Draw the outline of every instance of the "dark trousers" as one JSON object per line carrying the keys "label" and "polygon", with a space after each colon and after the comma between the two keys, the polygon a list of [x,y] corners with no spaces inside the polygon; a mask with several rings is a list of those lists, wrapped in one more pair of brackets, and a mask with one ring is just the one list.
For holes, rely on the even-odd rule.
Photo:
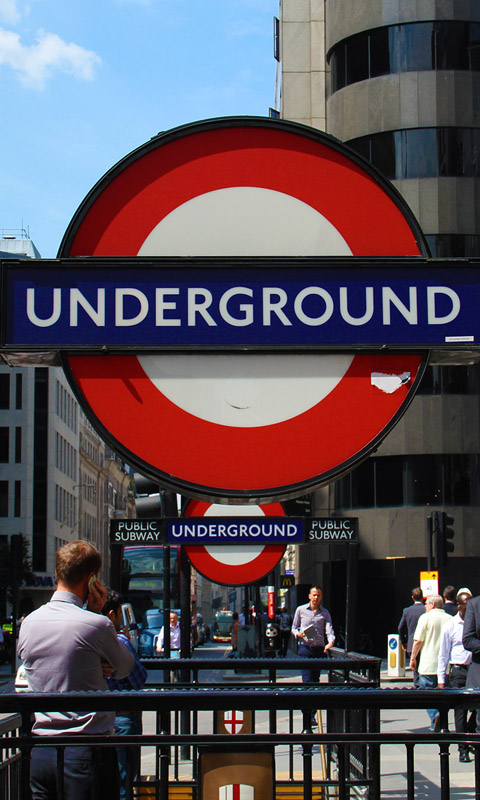
{"label": "dark trousers", "polygon": [[[419,675],[417,670],[413,669],[412,671],[413,679],[413,684],[414,688],[419,688]],[[405,664],[409,664],[411,656],[411,652],[405,652]]]}
{"label": "dark trousers", "polygon": [[[119,796],[118,766],[115,748],[106,747],[73,746],[64,748],[64,800],[114,800],[118,800]],[[30,781],[32,800],[56,800],[60,796],[58,784],[57,767],[57,751],[55,747],[34,747],[31,754]]]}
{"label": "dark trousers", "polygon": [[[457,708],[454,712],[455,728],[456,732],[462,733],[475,732],[476,715],[475,712],[471,712],[470,718],[468,718],[469,710],[462,708]],[[468,665],[452,665],[450,666],[449,681],[450,688],[464,688],[466,684],[468,672]],[[468,745],[459,745],[459,752],[468,752],[469,748]]]}
{"label": "dark trousers", "polygon": [[279,634],[280,636],[280,655],[283,656],[287,655],[291,632],[290,630],[286,631],[280,630]]}
{"label": "dark trousers", "polygon": [[[324,650],[324,646],[313,646],[300,643],[298,647],[298,654],[300,658],[308,659],[325,657]],[[321,670],[317,668],[318,669],[304,669],[301,671],[302,683],[319,682]]]}
{"label": "dark trousers", "polygon": [[[140,747],[129,745],[129,747],[117,747],[116,750],[118,762],[120,782],[120,800],[124,800],[127,796],[127,784],[136,779],[140,771]],[[142,733],[142,712],[131,712],[133,713],[123,715],[117,714],[115,722],[115,735],[134,735]],[[127,782],[129,756],[131,764],[131,780]]]}

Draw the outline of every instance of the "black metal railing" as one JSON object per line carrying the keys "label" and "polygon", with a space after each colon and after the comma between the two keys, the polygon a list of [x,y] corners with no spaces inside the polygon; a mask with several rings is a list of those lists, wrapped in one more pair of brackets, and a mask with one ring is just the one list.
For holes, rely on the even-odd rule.
{"label": "black metal railing", "polygon": [[[221,753],[234,749],[240,753],[270,749],[275,759],[275,788],[285,784],[300,791],[304,800],[327,796],[330,790],[341,800],[362,792],[374,800],[383,796],[379,754],[392,744],[404,747],[406,783],[404,796],[410,800],[415,799],[416,747],[427,744],[438,760],[438,781],[442,800],[455,796],[450,793],[450,750],[462,743],[477,747],[472,778],[472,797],[480,798],[480,737],[475,734],[458,734],[448,731],[448,712],[458,707],[480,707],[480,693],[464,690],[436,690],[434,702],[440,713],[441,730],[437,733],[380,732],[378,722],[382,710],[426,709],[432,706],[432,690],[372,688],[361,669],[361,682],[343,684],[295,685],[276,683],[234,685],[203,683],[198,673],[196,683],[162,683],[138,692],[107,692],[58,694],[0,693],[0,713],[12,714],[2,729],[0,775],[6,775],[2,797],[6,800],[27,800],[29,752],[40,739],[31,735],[30,724],[32,712],[77,711],[82,709],[144,711],[144,734],[121,737],[125,748],[142,747],[142,776],[130,784],[127,797],[145,797],[167,800],[172,783],[180,783],[194,800],[202,799],[202,775],[199,764],[206,750]],[[232,734],[219,732],[215,720],[220,711],[242,710],[251,714],[251,732]],[[101,748],[118,746],[119,737],[77,736],[41,737],[41,743],[62,749],[67,746],[88,744]],[[162,668],[188,673],[190,669],[200,672],[203,668],[231,672],[236,666],[229,660],[204,663],[197,659],[187,662],[162,660]],[[318,731],[311,729],[311,713],[322,709]],[[329,661],[331,670],[345,671],[345,665]],[[252,670],[264,664],[264,660],[252,659]],[[341,723],[331,728],[331,720],[340,714]],[[282,672],[291,665],[283,661],[276,666]],[[185,759],[181,749],[188,750],[189,760]],[[299,660],[290,668],[299,670]],[[156,659],[151,669],[160,667]],[[327,719],[324,730],[321,719]]]}

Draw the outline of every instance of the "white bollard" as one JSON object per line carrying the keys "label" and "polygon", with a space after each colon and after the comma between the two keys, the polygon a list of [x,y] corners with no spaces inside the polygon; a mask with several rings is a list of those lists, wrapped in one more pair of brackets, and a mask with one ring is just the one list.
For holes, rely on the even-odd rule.
{"label": "white bollard", "polygon": [[387,673],[389,677],[403,677],[405,674],[405,653],[401,645],[399,634],[389,634],[387,638]]}

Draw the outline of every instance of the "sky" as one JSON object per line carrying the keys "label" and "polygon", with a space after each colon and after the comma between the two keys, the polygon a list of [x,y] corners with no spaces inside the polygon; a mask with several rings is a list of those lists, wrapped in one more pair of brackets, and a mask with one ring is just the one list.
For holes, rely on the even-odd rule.
{"label": "sky", "polygon": [[273,57],[273,17],[278,14],[278,0],[0,0],[0,145],[2,156],[0,170],[0,230],[26,228],[43,258],[55,257],[65,230],[84,196],[115,163],[159,132],[200,119],[233,115],[266,115],[274,104],[276,63]]}

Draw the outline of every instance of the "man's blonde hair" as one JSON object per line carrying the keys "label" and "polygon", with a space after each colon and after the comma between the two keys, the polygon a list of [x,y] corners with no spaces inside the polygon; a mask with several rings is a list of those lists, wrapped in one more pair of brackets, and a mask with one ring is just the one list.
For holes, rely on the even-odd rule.
{"label": "man's blonde hair", "polygon": [[101,568],[102,562],[101,556],[97,549],[88,541],[76,540],[62,546],[56,553],[56,566],[55,568],[57,580],[69,586],[76,586],[83,580],[93,573],[97,574]]}

